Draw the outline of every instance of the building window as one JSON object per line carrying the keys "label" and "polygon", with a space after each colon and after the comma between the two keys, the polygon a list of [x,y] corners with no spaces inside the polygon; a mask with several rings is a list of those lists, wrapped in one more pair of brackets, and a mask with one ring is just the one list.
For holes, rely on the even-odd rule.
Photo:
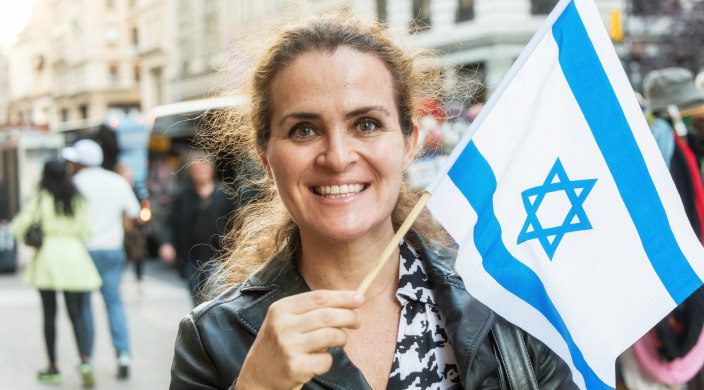
{"label": "building window", "polygon": [[116,85],[119,81],[118,65],[110,65],[109,68],[109,73],[108,77],[109,83],[112,85]]}
{"label": "building window", "polygon": [[380,21],[385,21],[387,17],[386,8],[387,4],[387,0],[377,0],[376,2],[377,14],[377,19]]}
{"label": "building window", "polygon": [[61,111],[61,122],[67,122],[69,119],[69,110],[66,108],[62,108]]}
{"label": "building window", "polygon": [[87,119],[88,117],[88,105],[86,104],[84,104],[79,106],[80,116],[81,119]]}
{"label": "building window", "polygon": [[111,10],[115,8],[115,0],[106,0],[106,8]]}
{"label": "building window", "polygon": [[474,0],[458,0],[458,6],[456,16],[456,22],[460,22],[474,19]]}
{"label": "building window", "polygon": [[81,28],[80,24],[78,20],[74,20],[71,22],[71,26],[73,37],[76,39],[80,39],[81,35]]}
{"label": "building window", "polygon": [[37,72],[43,71],[42,70],[44,69],[45,61],[43,56],[41,55],[37,55],[39,56],[35,57],[34,64],[35,62],[34,67]]}
{"label": "building window", "polygon": [[431,25],[430,10],[430,0],[412,0],[412,19],[410,27],[411,31],[424,31],[430,29]]}
{"label": "building window", "polygon": [[132,27],[131,30],[131,43],[133,46],[137,46],[139,41],[139,38],[138,31],[137,27]]}
{"label": "building window", "polygon": [[204,44],[205,52],[211,54],[218,51],[218,19],[219,11],[217,2],[213,0],[205,0],[203,6]]}
{"label": "building window", "polygon": [[536,15],[542,15],[549,14],[555,6],[559,0],[531,0],[531,14]]}
{"label": "building window", "polygon": [[632,13],[635,15],[652,15],[652,16],[675,13],[680,9],[680,5],[678,0],[632,0]]}
{"label": "building window", "polygon": [[107,44],[112,46],[113,45],[117,44],[119,39],[119,29],[117,25],[112,24],[107,26],[106,33],[106,40]]}
{"label": "building window", "polygon": [[135,66],[133,70],[134,74],[134,80],[135,82],[139,82],[140,80],[140,68],[139,66]]}
{"label": "building window", "polygon": [[154,100],[154,104],[158,105],[162,104],[164,100],[162,94],[163,96],[162,68],[154,68],[149,71],[152,83],[151,84],[153,88],[152,91],[152,96]]}

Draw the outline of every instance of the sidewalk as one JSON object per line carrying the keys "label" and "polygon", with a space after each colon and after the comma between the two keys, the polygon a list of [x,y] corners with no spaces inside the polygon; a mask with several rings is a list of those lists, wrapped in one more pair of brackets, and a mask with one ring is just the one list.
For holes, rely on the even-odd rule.
{"label": "sidewalk", "polygon": [[[192,309],[191,298],[176,271],[157,260],[145,261],[142,288],[140,293],[131,263],[123,275],[122,294],[126,306],[133,360],[129,379],[120,382],[116,377],[117,365],[111,341],[105,308],[99,292],[92,294],[96,337],[93,360],[96,380],[96,390],[105,389],[167,389],[170,381],[170,368],[179,320]],[[57,335],[57,360],[64,381],[59,385],[40,384],[36,379],[36,372],[45,367],[47,361],[43,338],[42,318],[39,295],[35,289],[21,283],[21,272],[13,274],[0,274],[0,312],[2,316],[0,323],[0,389],[80,389],[81,383],[77,370],[78,354],[62,295],[58,298]]]}

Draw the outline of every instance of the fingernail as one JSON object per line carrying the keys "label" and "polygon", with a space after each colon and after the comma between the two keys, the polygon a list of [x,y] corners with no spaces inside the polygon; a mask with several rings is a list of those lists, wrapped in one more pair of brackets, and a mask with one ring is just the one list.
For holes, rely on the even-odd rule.
{"label": "fingernail", "polygon": [[362,304],[364,301],[364,296],[361,294],[357,294],[359,293],[355,294],[353,299],[355,303],[360,304]]}

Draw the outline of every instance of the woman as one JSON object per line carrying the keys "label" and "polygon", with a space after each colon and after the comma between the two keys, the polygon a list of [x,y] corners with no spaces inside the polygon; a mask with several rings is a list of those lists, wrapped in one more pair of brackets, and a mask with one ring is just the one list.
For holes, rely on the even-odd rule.
{"label": "woman", "polygon": [[38,378],[40,382],[56,383],[61,381],[56,355],[56,293],[62,291],[73,328],[81,362],[79,369],[84,387],[94,387],[93,371],[90,362],[90,348],[87,336],[87,322],[82,314],[85,306],[89,304],[89,292],[100,287],[101,279],[83,243],[90,235],[91,222],[87,204],[77,191],[70,179],[63,161],[51,160],[44,165],[39,194],[29,202],[12,221],[12,232],[18,238],[24,237],[31,224],[38,222],[41,226],[43,237],[42,243],[28,265],[23,276],[25,282],[39,290],[43,310],[44,326],[44,335],[49,363],[47,369],[38,372]]}
{"label": "woman", "polygon": [[[180,325],[172,368],[172,389],[290,389],[304,383],[304,389],[349,389],[574,388],[568,366],[542,344],[508,324],[470,296],[452,267],[456,253],[426,237],[438,235],[440,230],[423,217],[405,237],[363,297],[354,292],[419,196],[404,186],[403,171],[412,163],[418,140],[418,130],[412,119],[418,103],[440,88],[439,76],[418,65],[419,58],[397,48],[380,28],[338,15],[327,15],[282,30],[253,69],[247,112],[231,113],[232,123],[224,129],[223,145],[237,151],[242,147],[227,140],[251,140],[274,189],[271,196],[243,211],[222,276],[231,287],[213,301],[194,310]],[[532,366],[535,371],[518,369]]]}

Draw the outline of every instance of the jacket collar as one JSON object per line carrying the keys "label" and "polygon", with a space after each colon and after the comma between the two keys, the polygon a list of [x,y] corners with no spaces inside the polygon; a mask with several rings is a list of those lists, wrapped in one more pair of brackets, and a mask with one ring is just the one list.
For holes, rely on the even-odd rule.
{"label": "jacket collar", "polygon": [[[486,337],[495,319],[495,314],[466,291],[464,283],[454,269],[454,263],[457,255],[455,251],[411,231],[405,237],[418,252],[425,263],[427,273],[433,287],[437,305],[443,319],[448,337],[456,357],[464,387],[470,389],[474,378],[469,377],[470,367],[475,358],[480,345]],[[295,260],[284,252],[278,254],[244,282],[240,290],[242,296],[252,300],[242,306],[235,314],[238,321],[254,335],[258,333],[270,305],[282,298],[311,290],[296,269]],[[369,385],[341,348],[330,348],[333,358],[333,367],[325,374],[312,379],[329,389],[369,389]]]}
{"label": "jacket collar", "polygon": [[256,335],[261,327],[269,307],[272,303],[284,297],[301,293],[310,290],[304,280],[294,267],[294,262],[280,253],[266,263],[263,267],[248,278],[240,288],[240,294],[251,301],[236,311],[236,318],[251,332]]}

